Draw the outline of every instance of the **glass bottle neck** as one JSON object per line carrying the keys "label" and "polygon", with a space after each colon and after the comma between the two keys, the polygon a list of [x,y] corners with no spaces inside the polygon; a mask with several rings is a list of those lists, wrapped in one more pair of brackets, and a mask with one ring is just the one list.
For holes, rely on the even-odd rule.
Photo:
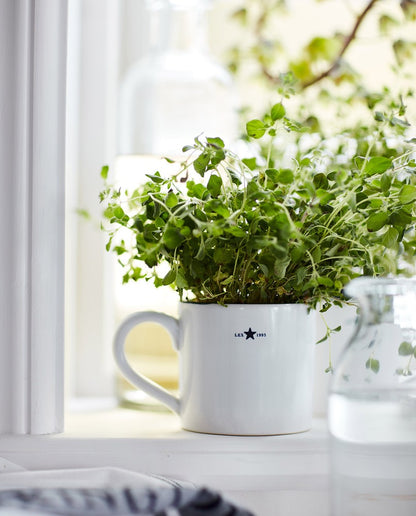
{"label": "glass bottle neck", "polygon": [[165,1],[163,4],[150,10],[149,15],[149,52],[153,54],[174,53],[206,53],[208,49],[205,22],[206,7],[203,2],[196,3],[191,1],[187,6],[178,7],[173,1]]}

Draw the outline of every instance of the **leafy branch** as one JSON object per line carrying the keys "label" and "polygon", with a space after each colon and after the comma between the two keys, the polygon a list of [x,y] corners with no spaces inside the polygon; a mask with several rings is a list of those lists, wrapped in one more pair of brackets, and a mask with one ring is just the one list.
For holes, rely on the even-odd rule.
{"label": "leafy branch", "polygon": [[[273,87],[278,86],[279,91],[285,95],[286,91],[292,94],[295,89],[302,92],[328,78],[332,78],[334,84],[348,82],[356,88],[355,97],[358,91],[365,91],[364,81],[345,60],[345,56],[350,47],[358,40],[358,34],[363,22],[374,14],[377,18],[380,36],[385,39],[390,37],[393,52],[397,63],[396,72],[416,54],[416,42],[401,38],[395,39],[391,37],[398,25],[413,24],[416,20],[416,3],[412,0],[404,0],[397,4],[399,20],[389,14],[379,14],[375,7],[379,0],[368,0],[354,18],[349,31],[342,36],[336,33],[333,37],[315,36],[306,44],[297,57],[290,58],[284,42],[280,40],[275,28],[277,16],[285,16],[284,1],[253,0],[234,11],[233,18],[239,22],[249,41],[255,41],[246,45],[237,44],[229,50],[229,66],[232,71],[237,72],[244,63],[255,64],[262,77]],[[287,83],[288,71],[293,75],[293,82]]]}
{"label": "leafy branch", "polygon": [[301,89],[303,90],[319,82],[333,73],[339,65],[342,58],[346,52],[349,47],[356,37],[358,30],[365,18],[374,6],[378,0],[370,0],[363,10],[357,17],[350,33],[345,36],[343,44],[338,54],[328,68],[324,71],[313,78],[305,82],[301,83]]}

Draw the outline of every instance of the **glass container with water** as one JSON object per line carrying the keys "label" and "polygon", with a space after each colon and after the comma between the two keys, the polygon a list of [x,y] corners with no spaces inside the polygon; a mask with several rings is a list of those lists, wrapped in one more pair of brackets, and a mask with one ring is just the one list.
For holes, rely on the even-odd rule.
{"label": "glass container with water", "polygon": [[403,278],[391,279],[357,278],[348,285],[346,293],[359,302],[359,314],[355,333],[343,354],[334,375],[330,392],[328,418],[331,437],[332,485],[332,516],[363,515],[391,516],[396,513],[406,516],[414,516],[416,512],[416,280]]}

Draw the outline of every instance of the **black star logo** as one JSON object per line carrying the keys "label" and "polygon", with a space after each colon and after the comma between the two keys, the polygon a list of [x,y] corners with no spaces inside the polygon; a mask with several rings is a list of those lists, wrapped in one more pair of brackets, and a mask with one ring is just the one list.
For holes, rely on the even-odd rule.
{"label": "black star logo", "polygon": [[250,327],[248,331],[244,331],[244,332],[246,335],[246,340],[248,340],[250,338],[254,340],[254,336],[257,332],[252,330],[251,327]]}

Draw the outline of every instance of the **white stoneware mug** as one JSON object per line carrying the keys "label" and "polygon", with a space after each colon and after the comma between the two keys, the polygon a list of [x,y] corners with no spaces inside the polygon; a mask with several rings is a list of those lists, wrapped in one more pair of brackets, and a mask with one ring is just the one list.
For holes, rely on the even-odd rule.
{"label": "white stoneware mug", "polygon": [[[296,304],[270,305],[229,305],[181,303],[179,319],[158,312],[140,312],[130,315],[120,326],[115,336],[114,353],[117,364],[124,375],[131,383],[163,403],[179,415],[184,429],[206,433],[234,435],[269,435],[294,433],[308,430],[311,426],[312,410],[315,328],[315,314],[308,313],[306,305]],[[135,326],[144,322],[155,322],[166,328],[172,339],[174,348],[179,352],[179,397],[177,398],[152,381],[133,370],[126,358],[124,349],[126,336]]]}

